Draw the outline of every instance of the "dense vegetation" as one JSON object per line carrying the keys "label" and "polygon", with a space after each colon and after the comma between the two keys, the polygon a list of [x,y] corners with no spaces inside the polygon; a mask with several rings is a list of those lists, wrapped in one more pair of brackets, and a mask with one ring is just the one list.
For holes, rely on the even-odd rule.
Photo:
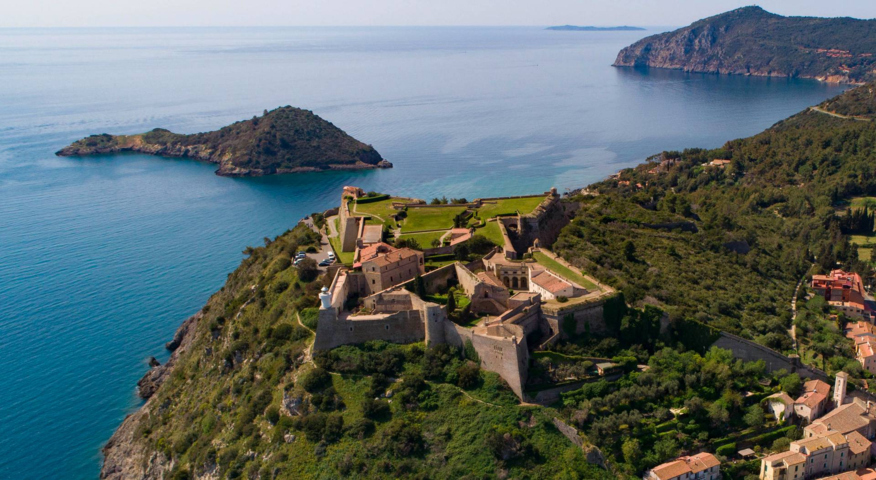
{"label": "dense vegetation", "polygon": [[650,36],[622,50],[614,63],[619,66],[648,66],[681,69],[688,71],[818,78],[834,77],[854,82],[866,81],[873,78],[873,68],[876,63],[876,21],[843,18],[785,17],[769,13],[758,7],[745,7],[699,21],[676,31]]}
{"label": "dense vegetation", "polygon": [[156,129],[140,135],[116,136],[105,134],[87,137],[58,152],[59,155],[82,155],[130,150],[169,156],[191,157],[220,164],[219,174],[272,174],[297,169],[324,169],[336,166],[378,165],[383,159],[373,148],[351,137],[340,129],[309,111],[287,106],[264,112],[263,116],[237,122],[215,131],[188,135],[173,133],[164,129]]}
{"label": "dense vegetation", "polygon": [[[781,350],[790,349],[790,303],[796,282],[815,264],[815,271],[826,271],[839,265],[868,276],[870,265],[857,259],[857,250],[842,231],[842,218],[837,209],[853,197],[876,192],[876,173],[873,168],[876,127],[872,123],[840,119],[810,110],[782,122],[754,137],[728,142],[723,148],[712,150],[693,149],[682,152],[665,152],[639,167],[622,171],[619,177],[589,187],[600,195],[581,198],[583,209],[554,246],[556,251],[607,283],[621,289],[631,302],[660,305],[675,320],[697,320]],[[715,159],[731,160],[725,167],[705,165]]]}

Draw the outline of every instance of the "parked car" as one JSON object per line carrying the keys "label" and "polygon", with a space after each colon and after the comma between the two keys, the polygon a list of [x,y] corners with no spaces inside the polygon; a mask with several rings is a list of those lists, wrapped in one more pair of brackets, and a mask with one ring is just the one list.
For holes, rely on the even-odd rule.
{"label": "parked car", "polygon": [[331,251],[328,253],[328,257],[331,259],[334,259],[335,258],[335,254]]}
{"label": "parked car", "polygon": [[325,267],[329,266],[333,263],[333,259],[328,259],[321,261],[318,265],[321,267]]}

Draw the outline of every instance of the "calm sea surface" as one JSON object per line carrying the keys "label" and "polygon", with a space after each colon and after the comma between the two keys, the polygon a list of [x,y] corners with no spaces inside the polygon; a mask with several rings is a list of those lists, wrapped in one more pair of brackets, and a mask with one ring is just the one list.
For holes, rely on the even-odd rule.
{"label": "calm sea surface", "polygon": [[[756,133],[775,122],[839,92],[840,88],[807,81],[697,75],[660,71],[643,72],[609,67],[619,49],[647,34],[643,32],[550,32],[535,28],[384,28],[356,29],[260,28],[256,29],[136,29],[0,30],[0,478],[95,478],[100,467],[99,449],[124,417],[140,405],[133,389],[151,354],[165,360],[164,344],[185,317],[195,312],[241,260],[241,250],[289,229],[304,215],[335,205],[343,184],[423,198],[522,194],[583,186],[664,149],[719,146],[726,140]],[[390,170],[349,173],[324,173],[250,179],[219,178],[211,165],[134,155],[76,159],[54,157],[53,152],[88,133],[138,133],[158,126],[185,133],[210,130],[287,103],[312,110],[375,148],[396,166]]]}

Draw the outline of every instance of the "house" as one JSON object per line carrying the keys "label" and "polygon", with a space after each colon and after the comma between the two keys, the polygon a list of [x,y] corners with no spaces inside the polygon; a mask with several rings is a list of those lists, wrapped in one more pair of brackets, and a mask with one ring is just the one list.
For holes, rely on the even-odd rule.
{"label": "house", "polygon": [[725,159],[715,159],[708,163],[708,166],[712,167],[723,168],[731,163],[731,160]]}
{"label": "house", "polygon": [[822,434],[792,442],[789,451],[778,453],[764,458],[761,462],[760,480],[807,480],[840,473],[850,469],[866,467],[870,465],[872,443],[857,432],[853,431],[845,435],[835,431],[830,431]]}
{"label": "house", "polygon": [[560,297],[572,298],[576,296],[576,290],[574,285],[570,282],[546,270],[535,270],[531,270],[530,289],[535,292],[540,293],[545,300],[551,300]]}
{"label": "house", "polygon": [[855,345],[856,358],[864,369],[872,373],[876,374],[876,326],[863,321],[859,321],[849,325],[845,332],[845,336],[853,341]]}
{"label": "house", "polygon": [[804,428],[804,438],[810,438],[830,432],[838,432],[844,434],[857,432],[867,439],[873,439],[876,434],[876,408],[873,404],[856,398],[853,402],[838,407],[829,413],[816,420]]}
{"label": "house", "polygon": [[719,480],[723,477],[720,472],[720,463],[716,457],[710,453],[703,452],[696,455],[681,457],[677,460],[659,465],[645,473],[642,480]]}
{"label": "house", "polygon": [[766,406],[775,417],[780,424],[790,420],[794,417],[794,401],[785,391],[768,396],[765,400]]}
{"label": "house", "polygon": [[846,315],[868,321],[872,321],[873,316],[860,275],[837,269],[832,271],[827,275],[813,275],[811,282],[811,287],[816,293],[826,299],[831,307],[842,312]]}
{"label": "house", "polygon": [[821,416],[826,412],[829,405],[829,398],[830,388],[829,384],[820,380],[811,380],[805,382],[802,394],[794,401],[794,413],[801,419],[810,423]]}

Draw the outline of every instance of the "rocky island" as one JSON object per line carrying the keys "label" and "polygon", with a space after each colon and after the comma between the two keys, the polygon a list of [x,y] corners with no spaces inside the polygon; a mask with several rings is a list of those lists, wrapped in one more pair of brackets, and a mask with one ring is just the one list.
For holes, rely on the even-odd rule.
{"label": "rocky island", "polygon": [[619,67],[651,67],[682,70],[691,72],[810,78],[833,83],[862,83],[873,79],[876,63],[876,20],[863,20],[848,18],[786,17],[770,13],[759,7],[753,6],[738,9],[698,21],[686,27],[670,32],[647,37],[622,50],[613,65]]}
{"label": "rocky island", "polygon": [[131,135],[93,135],[79,140],[55,153],[59,156],[81,156],[127,152],[135,152],[170,157],[187,158],[219,164],[217,174],[223,176],[256,176],[326,170],[391,168],[392,164],[384,159],[374,148],[355,139],[331,123],[307,110],[287,106],[264,112],[262,116],[234,123],[215,131],[195,134],[179,134],[158,128],[146,133]]}

